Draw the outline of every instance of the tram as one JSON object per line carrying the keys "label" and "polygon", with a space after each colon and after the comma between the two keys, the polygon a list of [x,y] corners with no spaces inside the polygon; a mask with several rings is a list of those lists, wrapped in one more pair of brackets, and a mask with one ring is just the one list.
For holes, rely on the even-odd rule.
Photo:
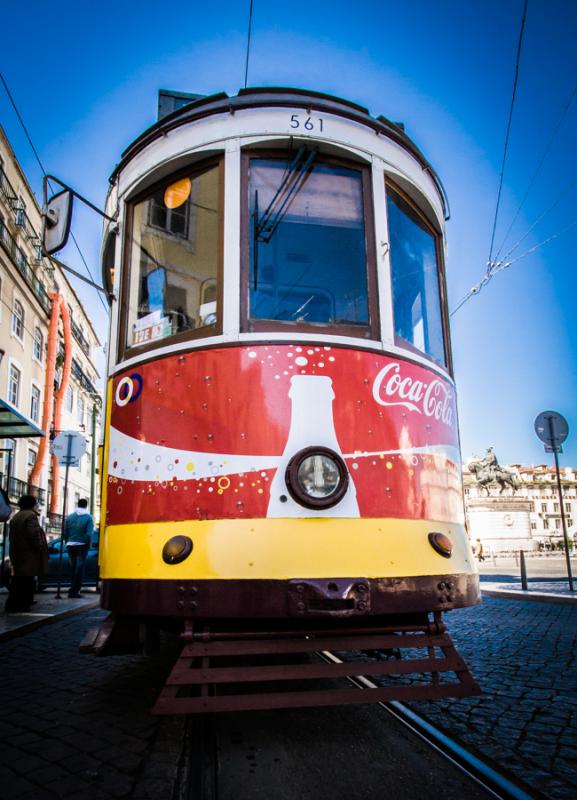
{"label": "tram", "polygon": [[[143,628],[177,627],[189,643],[205,631],[243,631],[247,640],[258,630],[284,637],[279,652],[296,636],[382,633],[391,646],[416,628],[442,635],[441,613],[480,602],[478,576],[465,528],[457,422],[445,284],[444,229],[449,210],[440,178],[401,126],[350,102],[316,92],[291,89],[245,89],[233,97],[222,94],[199,98],[163,117],[130,145],[112,175],[103,250],[103,279],[112,304],[103,475],[101,555],[102,605],[112,615],[84,650],[117,652]],[[453,695],[473,692],[461,681]]]}

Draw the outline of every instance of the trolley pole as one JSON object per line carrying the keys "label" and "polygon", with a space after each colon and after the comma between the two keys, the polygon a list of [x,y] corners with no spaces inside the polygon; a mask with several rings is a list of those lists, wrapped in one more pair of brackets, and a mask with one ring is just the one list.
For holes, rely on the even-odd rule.
{"label": "trolley pole", "polygon": [[[553,447],[554,460],[555,464],[558,491],[561,514],[567,569],[569,588],[572,593],[574,591],[572,571],[566,522],[560,473],[558,454],[558,447]],[[551,439],[553,439],[554,432],[553,429],[553,420],[550,416],[548,420]]]}

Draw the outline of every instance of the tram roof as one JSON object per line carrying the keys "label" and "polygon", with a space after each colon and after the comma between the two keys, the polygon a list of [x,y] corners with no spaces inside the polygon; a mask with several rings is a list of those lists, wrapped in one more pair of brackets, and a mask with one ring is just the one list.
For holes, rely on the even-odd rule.
{"label": "tram roof", "polygon": [[313,107],[320,112],[333,113],[369,127],[395,141],[411,153],[431,176],[436,185],[442,200],[445,218],[449,217],[449,206],[445,190],[439,176],[420,150],[405,132],[401,126],[383,116],[373,117],[365,107],[347,100],[323,93],[295,88],[269,87],[242,88],[236,96],[230,96],[223,92],[197,98],[163,117],[134,140],[122,154],[121,160],[111,175],[110,182],[114,181],[118,174],[133,157],[153,141],[169,131],[186,123],[228,111],[232,113],[245,108],[266,107]]}

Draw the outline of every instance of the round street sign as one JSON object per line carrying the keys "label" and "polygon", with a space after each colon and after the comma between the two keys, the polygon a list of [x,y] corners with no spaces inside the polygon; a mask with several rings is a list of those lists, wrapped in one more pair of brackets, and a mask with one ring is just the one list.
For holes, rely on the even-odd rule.
{"label": "round street sign", "polygon": [[569,427],[565,418],[557,412],[553,411],[544,411],[539,414],[535,420],[534,427],[538,438],[544,443],[552,447],[559,447],[567,438],[569,431]]}

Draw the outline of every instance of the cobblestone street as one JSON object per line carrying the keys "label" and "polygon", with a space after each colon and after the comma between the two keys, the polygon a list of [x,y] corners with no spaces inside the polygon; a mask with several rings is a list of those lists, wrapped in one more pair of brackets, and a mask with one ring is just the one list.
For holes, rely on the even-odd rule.
{"label": "cobblestone street", "polygon": [[127,656],[102,659],[80,655],[77,647],[85,630],[105,614],[95,610],[45,626],[22,637],[0,643],[2,678],[0,685],[0,702],[3,712],[0,722],[0,797],[4,800],[51,800],[56,797],[71,800],[102,800],[113,797],[131,796],[135,798],[171,798],[182,747],[183,718],[153,718],[148,712],[158,692],[173,654],[170,647],[158,658]]}
{"label": "cobblestone street", "polygon": [[484,695],[480,697],[413,704],[414,710],[482,756],[494,760],[502,770],[512,770],[517,777],[549,798],[557,800],[574,800],[577,793],[577,605],[485,597],[481,606],[454,612],[446,616],[448,629],[484,691]]}
{"label": "cobblestone street", "polygon": [[[171,799],[179,771],[184,739],[184,718],[156,718],[148,714],[175,656],[175,643],[167,642],[159,657],[118,656],[101,659],[78,654],[78,644],[85,631],[104,615],[93,608],[0,644],[2,675],[0,693],[3,715],[0,724],[0,797],[4,800],[93,800],[115,797]],[[485,759],[493,760],[502,771],[510,771],[540,796],[558,800],[573,800],[577,795],[577,676],[577,605],[485,597],[482,606],[451,613],[447,618],[449,630],[485,692],[482,697],[413,704],[414,710]]]}

